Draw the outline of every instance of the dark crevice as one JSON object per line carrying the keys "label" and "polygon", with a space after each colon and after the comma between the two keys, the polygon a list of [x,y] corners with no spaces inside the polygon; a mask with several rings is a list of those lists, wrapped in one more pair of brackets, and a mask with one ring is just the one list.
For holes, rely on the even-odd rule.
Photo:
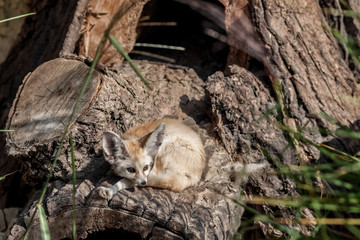
{"label": "dark crevice", "polygon": [[[135,47],[134,50],[161,55],[176,60],[173,64],[193,68],[202,80],[206,81],[208,76],[217,71],[224,71],[229,50],[228,45],[220,41],[209,36],[204,33],[205,29],[212,29],[226,36],[225,31],[216,24],[212,22],[199,13],[193,10],[188,6],[175,1],[163,0],[155,0],[148,3],[143,9],[142,17],[150,17],[144,22],[176,22],[177,26],[154,26],[138,27],[138,36],[137,43],[149,43],[174,46],[184,47],[186,51],[179,51],[167,49],[139,47]],[[144,59],[152,61],[168,62],[154,58],[137,54],[131,54],[132,59]],[[223,8],[217,1],[207,1],[218,5]]]}

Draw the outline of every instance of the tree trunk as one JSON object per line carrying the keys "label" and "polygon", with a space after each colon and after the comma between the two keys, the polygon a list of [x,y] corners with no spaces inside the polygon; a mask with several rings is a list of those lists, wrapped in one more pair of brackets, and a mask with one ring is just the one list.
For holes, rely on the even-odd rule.
{"label": "tree trunk", "polygon": [[[316,163],[321,157],[317,149],[294,142],[294,148],[289,148],[289,134],[280,130],[272,123],[278,120],[274,115],[264,120],[264,113],[275,106],[280,98],[281,108],[277,110],[282,122],[293,130],[303,128],[314,130],[302,133],[314,142],[321,143],[334,141],[336,147],[345,146],[347,152],[354,153],[358,147],[348,142],[319,132],[319,128],[335,128],[319,116],[323,111],[341,124],[352,127],[360,118],[358,81],[350,69],[354,69],[330,32],[319,2],[310,0],[300,1],[263,0],[235,1],[220,0],[226,10],[219,9],[213,17],[216,22],[224,21],[230,47],[226,71],[211,74],[204,83],[192,68],[180,68],[143,61],[135,61],[141,72],[154,88],[151,92],[143,85],[127,63],[119,64],[120,59],[114,59],[112,50],[103,55],[103,65],[99,65],[85,96],[71,126],[71,131],[75,141],[75,148],[77,176],[77,191],[76,200],[78,233],[81,238],[97,239],[113,235],[142,239],[231,239],[239,225],[244,210],[230,199],[238,197],[240,190],[228,179],[232,161],[241,161],[246,163],[267,162],[266,173],[252,175],[246,187],[246,195],[257,194],[268,197],[289,196],[294,197],[298,196],[295,183],[290,177],[273,175],[271,168],[277,169],[276,159],[287,165],[293,164],[298,165],[299,158],[306,163]],[[169,115],[182,119],[200,133],[206,149],[207,166],[199,186],[177,193],[166,190],[147,188],[137,188],[120,191],[110,202],[100,198],[96,190],[99,186],[112,184],[117,180],[102,156],[100,139],[104,129],[122,133],[129,128],[147,121]],[[88,59],[74,57],[70,59],[59,58],[43,64],[25,78],[24,75],[46,60],[40,60],[36,65],[28,66],[19,74],[24,80],[14,100],[6,126],[17,131],[7,134],[8,157],[0,164],[5,165],[7,159],[16,159],[23,164],[22,175],[26,183],[36,186],[41,184],[49,170],[61,135],[61,129],[71,113],[71,104],[78,92],[90,63]],[[43,204],[46,210],[51,234],[54,239],[71,238],[72,200],[71,170],[69,146],[66,142],[55,169],[54,176]],[[93,36],[91,30],[79,39],[83,42],[70,41],[63,52],[72,53],[77,45],[76,53],[92,56],[96,45],[86,45],[99,38],[98,29]],[[11,233],[10,239],[21,239],[38,199],[36,194],[31,198]],[[295,218],[295,209],[286,207],[257,206],[258,210],[275,217],[290,219]],[[258,222],[260,231],[252,234],[268,237],[285,237],[280,231],[276,231],[271,225]],[[92,8],[82,26],[88,30],[102,12]],[[31,240],[40,238],[39,222],[37,218],[30,233]],[[313,226],[295,225],[291,227],[307,235]],[[141,9],[145,1],[134,7],[134,21],[139,18]],[[310,209],[303,209],[302,218],[313,218]],[[10,71],[0,79],[9,79],[16,74]],[[69,29],[69,33],[79,36],[79,29]],[[134,34],[134,22],[125,34]],[[12,55],[8,64],[22,59]],[[353,36],[358,38],[358,28],[353,28]],[[57,44],[57,50],[67,41],[62,40]],[[202,69],[204,65],[198,64],[193,69]],[[208,6],[206,2],[194,8]],[[135,37],[128,41],[132,47]],[[276,86],[279,82],[280,92]]]}
{"label": "tree trunk", "polygon": [[[321,118],[319,114],[326,113],[335,120],[346,126],[357,129],[357,121],[360,117],[359,104],[359,98],[360,94],[358,84],[343,57],[337,43],[331,34],[321,10],[319,3],[312,1],[307,1],[249,0],[248,10],[237,10],[242,1],[235,1],[224,5],[232,15],[228,24],[228,29],[237,29],[230,24],[236,25],[236,15],[238,19],[244,18],[244,12],[249,11],[255,31],[247,30],[252,37],[259,36],[261,44],[265,46],[269,53],[269,58],[263,59],[266,68],[271,75],[269,79],[264,78],[261,72],[255,72],[257,78],[245,70],[235,66],[230,66],[227,77],[220,73],[210,76],[207,88],[210,93],[213,111],[218,119],[217,130],[228,151],[233,155],[238,155],[246,161],[270,161],[263,155],[264,149],[275,159],[279,159],[285,164],[299,164],[297,159],[301,159],[306,163],[315,163],[321,158],[318,150],[296,142],[294,148],[288,148],[289,140],[287,134],[281,131],[271,123],[277,120],[270,118],[270,122],[264,121],[262,117],[268,107],[276,104],[276,96],[274,92],[274,80],[281,81],[281,99],[287,112],[284,116],[283,123],[295,131],[302,128],[311,130],[302,132],[307,137],[317,143],[328,143],[332,140],[331,146],[354,155],[360,149],[349,143],[349,139],[337,139],[333,142],[334,136],[320,134],[319,129],[335,127]],[[268,197],[276,197],[280,195],[297,196],[295,189],[295,183],[290,179],[272,175],[264,177],[250,179],[250,187],[246,190],[249,194],[255,191],[259,194]],[[283,233],[277,232],[269,225],[259,224],[263,234],[269,237],[281,237]],[[277,217],[288,219],[295,215],[292,209],[282,207]],[[292,226],[305,234],[309,234],[308,229],[300,225]],[[270,215],[276,210],[264,205],[262,211]],[[304,218],[313,218],[309,210],[302,212]],[[231,39],[238,38],[236,31],[229,31]],[[242,66],[244,61],[238,58],[239,62],[234,62],[234,58],[229,57],[232,62]],[[276,162],[268,163],[276,168]],[[254,56],[259,56],[263,52],[259,52]]]}

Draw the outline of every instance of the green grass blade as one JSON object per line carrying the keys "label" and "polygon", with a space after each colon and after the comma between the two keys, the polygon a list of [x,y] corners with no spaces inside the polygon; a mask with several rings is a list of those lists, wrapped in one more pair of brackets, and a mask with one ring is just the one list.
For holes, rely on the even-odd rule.
{"label": "green grass blade", "polygon": [[2,23],[10,21],[21,18],[26,17],[31,15],[35,15],[36,13],[34,12],[32,13],[23,14],[18,16],[17,16],[1,20],[0,19],[0,23]]}
{"label": "green grass blade", "polygon": [[356,132],[350,129],[337,129],[335,132],[336,135],[338,136],[351,138],[355,138],[360,139],[360,133],[358,132]]}
{"label": "green grass blade", "polygon": [[185,48],[184,47],[176,46],[164,45],[160,44],[144,43],[135,43],[134,46],[139,47],[155,48],[166,49],[172,50],[185,51]]}
{"label": "green grass blade", "polygon": [[167,57],[157,54],[146,52],[147,51],[132,50],[131,54],[137,54],[153,58],[165,61],[172,63],[175,63],[176,61],[175,59]]}
{"label": "green grass blade", "polygon": [[[347,36],[345,37],[341,35],[340,31],[336,29],[331,29],[331,31],[333,35],[348,51],[351,57],[358,68],[360,69],[360,62],[359,57],[356,52],[356,48],[354,44],[352,42],[356,41],[349,36]],[[346,39],[351,39],[353,40],[348,40]]]}
{"label": "green grass blade", "polygon": [[[110,31],[117,21],[135,5],[139,0],[129,1],[131,2],[124,1],[123,7],[120,7],[118,11],[112,20],[105,32],[102,38],[96,51],[94,59],[91,65],[89,73],[86,78],[80,93],[75,102],[72,113],[69,117],[67,124],[64,129],[63,135],[62,135],[59,146],[56,152],[55,157],[48,175],[41,195],[37,204],[41,204],[45,196],[50,179],[51,178],[58,158],[61,152],[64,142],[66,136],[68,132],[76,111],[88,85],[90,81],[96,65],[100,57],[100,54],[105,42]],[[34,220],[34,218],[39,208],[35,208],[35,210],[32,215],[28,224],[26,230],[24,237],[24,240],[28,238],[29,230]]]}
{"label": "green grass blade", "polygon": [[[95,57],[91,65],[89,73],[87,77],[86,78],[80,93],[74,104],[72,112],[69,118],[60,141],[59,147],[58,147],[56,152],[54,161],[53,162],[45,183],[44,186],[42,193],[39,199],[38,204],[41,204],[45,196],[50,179],[52,176],[58,157],[60,156],[63,145],[68,132],[76,111],[79,105],[80,101],[85,93],[85,91],[90,81],[96,65],[100,56],[100,53],[105,42],[105,37],[103,37],[100,43],[96,52]],[[30,220],[25,233],[24,240],[26,240],[28,235],[29,230],[33,222],[35,214],[36,214],[37,210],[37,208],[36,208]]]}
{"label": "green grass blade", "polygon": [[111,43],[122,56],[126,59],[137,74],[146,86],[151,90],[152,90],[152,88],[149,83],[142,75],[139,70],[125,51],[120,45],[115,38],[111,35],[108,36],[108,37]]}
{"label": "green grass blade", "polygon": [[40,224],[41,234],[42,240],[50,240],[50,233],[44,209],[41,204],[37,204],[37,208],[39,213]]}
{"label": "green grass blade", "polygon": [[15,130],[11,130],[1,129],[0,132],[13,132]]}
{"label": "green grass blade", "polygon": [[66,136],[68,132],[70,125],[74,117],[76,111],[79,105],[80,101],[85,93],[85,91],[90,81],[95,68],[96,62],[98,61],[103,44],[105,40],[103,39],[102,38],[102,43],[100,44],[96,53],[96,55],[92,64],[88,75],[86,79],[79,95],[74,105],[73,110],[68,120],[68,123],[66,127],[61,140],[61,144],[57,152],[47,180],[44,191],[42,193],[41,197],[39,201],[40,202],[42,201],[46,192],[47,185],[51,177],[57,160],[61,152],[62,147]]}
{"label": "green grass blade", "polygon": [[0,176],[0,181],[6,178],[6,177],[15,173],[20,170],[16,170],[16,171],[3,175],[5,176]]}
{"label": "green grass blade", "polygon": [[[348,232],[350,232],[355,236],[360,236],[360,231],[358,227],[354,226],[354,224],[350,225],[351,224],[348,224],[344,226],[350,231]],[[360,225],[359,221],[358,220],[358,225]]]}
{"label": "green grass blade", "polygon": [[73,240],[77,240],[76,227],[76,198],[75,200],[76,192],[76,173],[75,158],[74,147],[73,138],[71,132],[69,132],[69,138],[71,153],[72,170],[73,174],[72,173],[73,179],[72,178],[73,188],[73,192],[72,196],[73,204]]}
{"label": "green grass blade", "polygon": [[350,17],[355,19],[359,21],[360,21],[360,14],[352,10],[341,10],[334,8],[324,8],[323,10],[326,14],[330,14],[334,16],[341,16]]}

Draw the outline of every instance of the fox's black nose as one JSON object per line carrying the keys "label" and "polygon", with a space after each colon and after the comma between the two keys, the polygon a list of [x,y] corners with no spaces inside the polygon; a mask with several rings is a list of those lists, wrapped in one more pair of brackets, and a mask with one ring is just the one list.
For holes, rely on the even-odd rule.
{"label": "fox's black nose", "polygon": [[146,185],[147,181],[145,180],[141,181],[142,186],[143,185]]}

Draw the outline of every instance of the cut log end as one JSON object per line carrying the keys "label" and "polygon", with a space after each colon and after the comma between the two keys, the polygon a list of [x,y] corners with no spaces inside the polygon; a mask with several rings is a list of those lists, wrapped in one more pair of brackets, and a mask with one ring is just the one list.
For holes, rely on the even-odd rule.
{"label": "cut log end", "polygon": [[[48,62],[40,66],[25,78],[22,85],[19,89],[18,93],[7,122],[7,128],[13,130],[7,136],[7,140],[10,155],[21,155],[33,146],[45,144],[55,138],[60,136],[68,123],[73,110],[74,103],[83,88],[84,82],[89,73],[90,68],[82,62],[72,60],[68,60],[59,58]],[[100,79],[98,73],[94,72],[85,91],[84,95],[79,103],[78,108],[71,120],[71,124],[84,113],[89,106],[91,101],[99,89],[100,83]]]}

